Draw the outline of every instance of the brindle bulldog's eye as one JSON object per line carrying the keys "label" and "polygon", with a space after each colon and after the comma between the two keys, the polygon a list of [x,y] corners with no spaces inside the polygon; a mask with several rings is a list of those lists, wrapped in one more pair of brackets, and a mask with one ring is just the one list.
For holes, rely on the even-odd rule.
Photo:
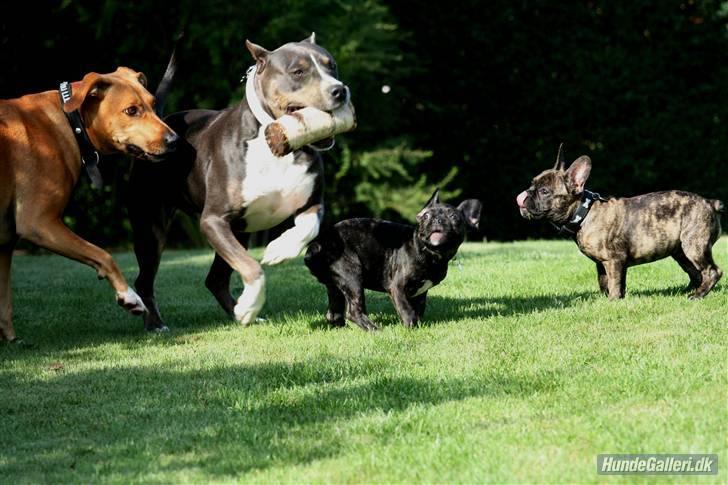
{"label": "brindle bulldog's eye", "polygon": [[547,188],[543,187],[539,189],[539,194],[542,195],[546,196],[550,194],[550,190]]}
{"label": "brindle bulldog's eye", "polygon": [[301,69],[297,69],[291,73],[293,77],[298,78],[299,78],[303,77],[304,73],[305,72]]}

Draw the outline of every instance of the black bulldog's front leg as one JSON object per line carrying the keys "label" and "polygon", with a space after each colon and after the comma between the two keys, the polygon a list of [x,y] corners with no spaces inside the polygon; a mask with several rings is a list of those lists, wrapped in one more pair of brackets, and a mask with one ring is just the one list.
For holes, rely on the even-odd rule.
{"label": "black bulldog's front leg", "polygon": [[389,291],[396,310],[399,315],[402,322],[406,327],[411,327],[417,324],[419,318],[417,313],[410,302],[402,286],[395,286]]}

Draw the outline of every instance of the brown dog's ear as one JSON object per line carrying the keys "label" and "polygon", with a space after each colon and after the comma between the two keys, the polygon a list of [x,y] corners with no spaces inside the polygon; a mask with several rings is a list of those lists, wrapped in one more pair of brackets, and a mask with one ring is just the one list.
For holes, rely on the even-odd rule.
{"label": "brown dog's ear", "polygon": [[565,168],[565,160],[563,150],[563,144],[562,142],[559,146],[556,162],[554,167],[554,171],[555,170],[563,171]]}
{"label": "brown dog's ear", "polygon": [[316,36],[315,32],[312,32],[310,36],[302,40],[301,42],[306,43],[308,43],[316,45]]}
{"label": "brown dog's ear", "polygon": [[591,161],[589,157],[584,155],[580,157],[572,163],[566,172],[567,180],[567,187],[573,195],[581,194],[584,190],[585,184],[590,174],[591,166]]}
{"label": "brown dog's ear", "polygon": [[265,68],[270,51],[267,50],[261,46],[246,40],[246,47],[249,51],[256,62],[257,69],[257,73],[261,73]]}
{"label": "brown dog's ear", "polygon": [[147,78],[144,73],[140,72],[139,72],[137,76],[138,81],[146,88],[148,86],[148,82]]}
{"label": "brown dog's ear", "polygon": [[100,97],[102,92],[110,83],[107,77],[96,73],[89,73],[84,76],[83,80],[72,85],[72,98],[62,106],[65,112],[71,112],[79,109],[88,97]]}
{"label": "brown dog's ear", "polygon": [[482,203],[476,199],[467,199],[459,204],[458,209],[463,215],[467,226],[472,229],[478,229],[481,215]]}

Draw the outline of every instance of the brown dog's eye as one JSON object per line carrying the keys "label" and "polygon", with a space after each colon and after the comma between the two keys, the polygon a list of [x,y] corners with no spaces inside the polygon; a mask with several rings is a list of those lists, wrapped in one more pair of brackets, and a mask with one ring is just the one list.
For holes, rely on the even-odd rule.
{"label": "brown dog's eye", "polygon": [[132,117],[139,115],[139,109],[135,106],[131,106],[127,108],[124,111],[125,114]]}

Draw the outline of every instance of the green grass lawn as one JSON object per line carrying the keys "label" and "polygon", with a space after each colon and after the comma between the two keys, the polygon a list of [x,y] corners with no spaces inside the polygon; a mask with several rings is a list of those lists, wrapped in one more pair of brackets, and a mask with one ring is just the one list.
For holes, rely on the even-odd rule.
{"label": "green grass lawn", "polygon": [[[728,421],[727,359],[728,277],[703,301],[688,301],[682,292],[689,279],[671,259],[629,270],[627,299],[612,303],[597,293],[595,268],[570,241],[465,244],[446,281],[431,291],[424,326],[410,331],[401,326],[386,296],[370,292],[367,300],[373,320],[384,327],[379,333],[365,333],[357,328],[329,329],[324,322],[325,293],[299,260],[267,270],[269,288],[264,322],[245,329],[227,319],[202,284],[212,257],[211,251],[168,251],[158,281],[158,299],[171,332],[147,336],[140,321],[116,307],[111,289],[84,266],[55,256],[19,256],[14,261],[15,327],[31,347],[0,345],[0,482],[306,482],[444,482],[625,481],[624,477],[597,477],[595,463],[597,453],[719,453],[719,476],[671,478],[681,482],[726,482]],[[728,273],[728,239],[724,238],[714,247],[717,263]],[[134,257],[126,253],[115,256],[130,281],[137,274]]]}

